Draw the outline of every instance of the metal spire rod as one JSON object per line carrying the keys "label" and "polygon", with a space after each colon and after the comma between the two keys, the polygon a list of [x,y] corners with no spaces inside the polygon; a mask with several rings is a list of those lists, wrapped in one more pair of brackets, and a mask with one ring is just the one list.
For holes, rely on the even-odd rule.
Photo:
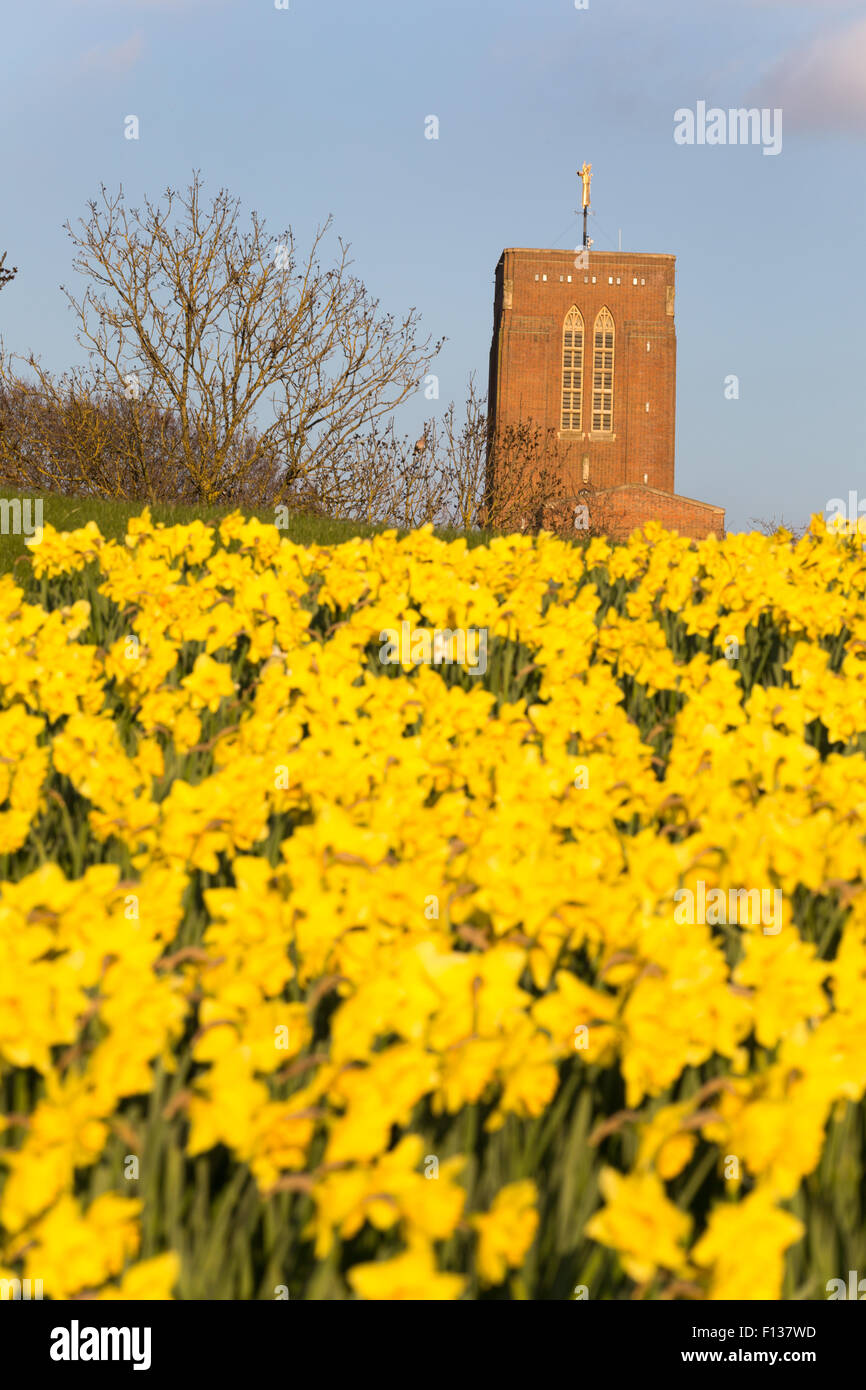
{"label": "metal spire rod", "polygon": [[590,242],[588,236],[588,213],[590,205],[592,165],[585,162],[578,173],[583,185],[583,220],[584,224],[583,241],[583,246],[588,249]]}

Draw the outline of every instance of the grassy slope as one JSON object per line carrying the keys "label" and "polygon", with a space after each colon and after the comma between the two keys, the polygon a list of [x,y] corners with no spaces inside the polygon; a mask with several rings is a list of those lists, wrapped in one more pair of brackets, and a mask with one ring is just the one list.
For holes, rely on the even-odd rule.
{"label": "grassy slope", "polygon": [[[34,500],[41,495],[43,503],[43,526],[51,525],[61,531],[77,530],[93,520],[104,537],[118,539],[125,536],[128,518],[141,512],[146,504],[138,502],[31,493],[27,495]],[[322,518],[299,514],[290,516],[288,527],[283,533],[294,542],[302,544],[334,544],[358,536],[369,536],[388,528],[329,518]],[[237,508],[157,504],[150,509],[153,520],[169,525],[188,524],[197,519],[212,522]],[[23,536],[0,532],[0,572],[9,571],[17,559],[30,553]],[[466,532],[467,545],[485,544],[491,533]],[[251,512],[265,522],[274,522],[273,508]],[[437,529],[437,534],[447,541],[465,533],[447,529]],[[12,498],[26,495],[0,489],[0,497]]]}

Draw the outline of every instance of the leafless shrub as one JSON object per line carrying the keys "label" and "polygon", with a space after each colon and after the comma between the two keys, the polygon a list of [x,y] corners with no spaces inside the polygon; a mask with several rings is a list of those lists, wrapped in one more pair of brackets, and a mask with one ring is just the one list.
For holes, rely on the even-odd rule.
{"label": "leafless shrub", "polygon": [[[47,372],[32,355],[26,362],[30,375],[14,373],[7,359],[0,357],[0,479],[5,485],[25,489],[114,498],[194,502],[199,494],[186,468],[182,437],[182,423],[178,412],[162,408],[153,398],[137,398],[127,386],[123,392],[76,369],[58,378]],[[234,442],[236,488],[231,500],[253,502],[275,490],[277,470],[276,459],[256,448],[256,437],[241,433]],[[191,435],[193,447],[206,459],[207,442]]]}
{"label": "leafless shrub", "polygon": [[800,540],[809,529],[807,524],[786,522],[783,515],[778,521],[775,516],[769,519],[750,518],[750,525],[756,530],[767,536],[773,537],[781,530],[787,530],[791,535],[795,542]]}

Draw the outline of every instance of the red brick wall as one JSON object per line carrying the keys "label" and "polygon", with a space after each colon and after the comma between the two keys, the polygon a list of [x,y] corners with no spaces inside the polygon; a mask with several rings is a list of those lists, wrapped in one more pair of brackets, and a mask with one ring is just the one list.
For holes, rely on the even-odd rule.
{"label": "red brick wall", "polygon": [[625,539],[648,519],[659,520],[666,528],[676,530],[680,535],[698,539],[714,534],[721,539],[725,535],[724,509],[678,495],[640,486],[627,485],[596,494],[593,500],[605,522],[605,529],[614,539]]}
{"label": "red brick wall", "polygon": [[[597,488],[629,482],[642,484],[645,473],[650,487],[674,491],[676,344],[673,311],[675,256],[589,251],[588,268],[575,267],[575,251],[505,250],[497,268],[490,370],[489,401],[493,429],[523,422],[555,428],[564,448],[568,480],[576,492],[581,483],[583,458],[589,457],[589,482]],[[613,317],[616,331],[613,438],[591,438],[593,334],[597,312],[606,305]],[[575,303],[584,317],[583,429],[579,437],[561,433],[562,333],[566,313]]]}

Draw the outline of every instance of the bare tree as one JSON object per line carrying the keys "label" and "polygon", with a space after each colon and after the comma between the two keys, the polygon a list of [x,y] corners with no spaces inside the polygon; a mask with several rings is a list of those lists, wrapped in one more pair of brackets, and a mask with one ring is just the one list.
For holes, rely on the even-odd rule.
{"label": "bare tree", "polygon": [[530,421],[506,426],[489,435],[482,516],[486,525],[505,530],[536,530],[544,527],[549,513],[558,512],[568,499],[567,462],[566,455],[552,427],[546,430]]}
{"label": "bare tree", "polygon": [[393,439],[393,426],[381,433],[374,425],[367,433],[354,435],[340,452],[328,451],[313,461],[290,489],[293,505],[318,513],[371,523],[382,520],[388,509],[388,497],[393,466],[389,441]]}
{"label": "bare tree", "polygon": [[17,273],[17,266],[10,269],[5,269],[6,251],[0,254],[0,289],[4,288],[14,277]]}
{"label": "bare tree", "polygon": [[314,509],[328,514],[369,522],[378,522],[409,529],[431,522],[446,521],[447,515],[444,504],[448,483],[443,471],[435,420],[426,424],[423,438],[411,445],[407,436],[399,437],[391,420],[382,431],[375,428],[354,437],[340,454],[317,461],[304,478],[308,486],[307,497],[315,499]]}
{"label": "bare tree", "polygon": [[445,505],[448,488],[448,476],[440,451],[438,430],[434,421],[425,426],[422,449],[415,447],[409,452],[404,441],[402,447],[392,451],[392,461],[388,519],[393,523],[406,529],[447,520]]}
{"label": "bare tree", "polygon": [[567,507],[568,479],[566,456],[553,430],[546,431],[529,423],[504,428],[491,438],[485,397],[479,394],[473,373],[469,379],[462,417],[457,415],[455,403],[451,402],[439,423],[433,422],[424,429],[431,448],[441,452],[442,508],[449,525],[466,530],[488,525],[496,529],[530,531],[544,527],[573,525],[572,511]]}
{"label": "bare tree", "polygon": [[470,376],[462,415],[452,400],[440,419],[429,419],[414,443],[408,436],[398,437],[391,421],[383,432],[375,429],[357,435],[340,455],[318,462],[307,476],[307,495],[294,491],[295,505],[353,519],[385,523],[409,529],[431,522],[470,531],[484,525],[505,531],[553,530],[569,538],[586,539],[612,531],[606,498],[587,482],[574,494],[568,455],[554,431],[527,423],[503,429],[494,440],[489,439],[486,401],[477,390],[474,376]]}
{"label": "bare tree", "polygon": [[587,541],[595,537],[611,537],[622,533],[623,526],[608,496],[588,482],[581,484],[576,494],[554,500],[545,507],[543,523],[545,528],[567,538]]}
{"label": "bare tree", "polygon": [[587,483],[573,496],[568,453],[553,431],[528,422],[500,430],[494,438],[490,435],[486,399],[478,392],[474,374],[469,377],[463,414],[459,416],[452,400],[440,421],[428,421],[409,461],[404,450],[398,472],[411,476],[414,504],[409,510],[416,525],[434,519],[464,531],[486,526],[503,530],[534,531],[542,528],[584,538],[606,533],[611,527],[604,497]]}
{"label": "bare tree", "polygon": [[55,378],[30,356],[31,378],[14,374],[5,358],[0,363],[0,478],[4,483],[43,490],[101,496],[155,499],[157,484],[155,470],[176,453],[176,423],[150,401],[144,409],[136,409],[123,395],[102,389],[79,370]]}
{"label": "bare tree", "polygon": [[474,374],[469,377],[463,419],[457,422],[454,401],[450,404],[443,417],[441,427],[445,457],[443,469],[447,482],[450,524],[460,529],[469,530],[482,525],[487,471],[488,433],[486,398],[478,395]]}
{"label": "bare tree", "polygon": [[[179,413],[163,408],[153,399],[138,400],[133,383],[120,392],[77,369],[55,378],[32,357],[28,359],[31,376],[16,375],[0,351],[0,482],[18,487],[85,495],[158,501],[195,501],[198,492],[185,470]],[[278,488],[278,461],[260,452],[253,467],[246,466],[256,447],[255,434],[239,435],[234,447],[240,465],[235,471],[239,481],[232,500],[254,504],[273,497]],[[194,435],[192,448],[203,453]]]}
{"label": "bare tree", "polygon": [[284,486],[316,493],[314,474],[341,456],[361,429],[370,429],[414,390],[442,343],[418,342],[419,318],[413,308],[401,320],[383,312],[351,270],[347,246],[340,240],[329,269],[319,263],[332,220],[317,229],[310,251],[302,256],[289,229],[278,240],[254,211],[247,229],[240,227],[239,202],[221,189],[206,208],[197,171],[184,194],[167,188],[163,207],[145,200],[144,210],[128,209],[122,190],[90,201],[88,217],[66,228],[75,249],[74,268],[89,281],[81,299],[64,289],[78,319],[77,341],[87,350],[96,377],[119,390],[132,376],[140,385],[134,409],[171,412],[179,422],[178,454],[196,497],[211,504],[229,499],[262,471],[271,479],[279,458]]}
{"label": "bare tree", "polygon": [[776,535],[781,529],[790,533],[794,541],[798,541],[805,535],[809,528],[808,524],[787,522],[783,516],[777,521],[774,516],[768,519],[751,518],[750,523],[754,529],[769,537]]}

